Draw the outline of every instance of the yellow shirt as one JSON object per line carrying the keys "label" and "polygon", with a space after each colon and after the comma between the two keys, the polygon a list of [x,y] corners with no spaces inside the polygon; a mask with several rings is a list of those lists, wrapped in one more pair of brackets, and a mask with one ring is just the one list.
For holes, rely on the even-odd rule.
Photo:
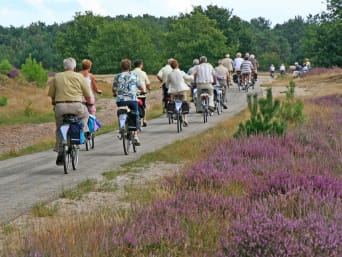
{"label": "yellow shirt", "polygon": [[90,90],[84,77],[82,74],[72,71],[66,71],[64,72],[57,73],[53,79],[48,92],[48,96],[49,96],[57,102],[60,101],[82,101],[82,96],[90,97]]}

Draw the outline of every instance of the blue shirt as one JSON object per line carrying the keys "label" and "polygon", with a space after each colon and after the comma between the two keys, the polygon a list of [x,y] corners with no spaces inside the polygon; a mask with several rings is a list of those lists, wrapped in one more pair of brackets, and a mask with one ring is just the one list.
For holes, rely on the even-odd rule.
{"label": "blue shirt", "polygon": [[137,100],[137,96],[138,88],[140,88],[143,86],[138,78],[136,73],[130,72],[123,72],[115,75],[115,76],[112,88],[117,91],[117,95],[116,100],[117,102],[124,101],[128,101]]}

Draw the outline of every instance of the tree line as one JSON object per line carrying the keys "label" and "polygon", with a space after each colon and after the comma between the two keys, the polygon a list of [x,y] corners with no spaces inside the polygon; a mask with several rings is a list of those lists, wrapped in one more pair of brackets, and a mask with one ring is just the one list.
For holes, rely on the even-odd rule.
{"label": "tree line", "polygon": [[190,13],[169,17],[156,17],[146,14],[141,16],[121,15],[115,17],[94,15],[92,12],[76,13],[72,21],[60,24],[47,25],[42,22],[33,23],[27,27],[0,27],[0,61],[6,59],[15,67],[20,68],[25,62],[29,56],[49,71],[62,71],[62,60],[66,57],[72,56],[79,62],[85,58],[91,59],[93,63],[92,72],[99,74],[105,74],[119,72],[119,61],[124,58],[135,59],[143,59],[145,70],[150,74],[156,73],[166,62],[168,58],[173,57],[178,59],[182,69],[187,70],[192,64],[192,60],[202,55],[207,56],[209,62],[216,65],[218,60],[228,53],[234,58],[236,52],[248,52],[254,54],[259,61],[261,70],[267,70],[271,62],[277,66],[284,62],[288,66],[296,62],[302,62],[306,58],[310,59],[311,65],[323,67],[342,66],[342,9],[340,0],[327,0],[327,11],[306,17],[297,16],[281,24],[276,24],[273,28],[270,21],[262,17],[254,18],[249,21],[245,21],[233,14],[232,10],[219,7],[215,5],[201,6],[194,6]]}

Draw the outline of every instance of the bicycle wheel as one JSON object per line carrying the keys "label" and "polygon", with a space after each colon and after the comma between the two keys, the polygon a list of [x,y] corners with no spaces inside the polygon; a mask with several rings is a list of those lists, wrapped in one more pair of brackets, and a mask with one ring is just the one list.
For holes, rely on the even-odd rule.
{"label": "bicycle wheel", "polygon": [[130,142],[129,143],[130,139],[130,131],[129,133],[128,128],[126,125],[125,131],[124,129],[122,137],[123,147],[125,155],[128,155],[129,154]]}
{"label": "bicycle wheel", "polygon": [[91,144],[91,148],[94,149],[95,143],[95,133],[91,133],[91,141],[90,139]]}
{"label": "bicycle wheel", "polygon": [[173,114],[169,113],[168,114],[168,118],[169,124],[173,123]]}
{"label": "bicycle wheel", "polygon": [[66,144],[63,147],[63,159],[64,173],[67,174],[68,174],[68,170],[69,166],[70,158],[68,147]]}
{"label": "bicycle wheel", "polygon": [[182,131],[182,117],[180,112],[178,112],[176,113],[177,125],[177,131],[178,133]]}
{"label": "bicycle wheel", "polygon": [[85,133],[85,142],[86,152],[87,150],[88,152],[91,147],[91,139],[89,135],[87,134],[90,132],[86,132],[88,133]]}
{"label": "bicycle wheel", "polygon": [[79,146],[77,145],[72,145],[71,148],[70,153],[72,164],[73,170],[76,170],[78,165],[79,159]]}
{"label": "bicycle wheel", "polygon": [[216,108],[218,114],[219,116],[222,111],[221,98],[219,94],[217,95]]}
{"label": "bicycle wheel", "polygon": [[131,146],[132,144],[133,152],[136,152],[136,146],[134,142],[134,135],[133,131],[130,131],[130,142],[129,140],[130,144]]}

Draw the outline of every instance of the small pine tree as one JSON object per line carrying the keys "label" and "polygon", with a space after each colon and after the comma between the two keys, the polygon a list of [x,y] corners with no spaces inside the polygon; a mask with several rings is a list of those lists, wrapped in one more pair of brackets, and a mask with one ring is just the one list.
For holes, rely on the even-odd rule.
{"label": "small pine tree", "polygon": [[27,81],[32,82],[37,82],[37,86],[40,87],[44,87],[48,81],[48,77],[47,73],[42,66],[42,64],[37,62],[30,54],[23,65],[21,67],[21,71]]}
{"label": "small pine tree", "polygon": [[279,119],[285,122],[290,123],[299,124],[303,122],[304,120],[304,116],[303,111],[304,105],[302,101],[295,98],[294,91],[295,93],[295,81],[291,80],[288,87],[287,86],[286,97],[286,101],[282,103],[282,105],[278,114]]}
{"label": "small pine tree", "polygon": [[249,136],[258,134],[262,133],[263,134],[275,135],[282,136],[286,132],[287,124],[281,120],[277,119],[277,115],[280,109],[281,104],[279,100],[273,100],[272,91],[271,87],[267,91],[266,98],[260,99],[258,100],[257,94],[247,95],[248,108],[249,108],[251,115],[250,119],[244,123],[240,123],[238,131],[233,135],[236,137]]}

